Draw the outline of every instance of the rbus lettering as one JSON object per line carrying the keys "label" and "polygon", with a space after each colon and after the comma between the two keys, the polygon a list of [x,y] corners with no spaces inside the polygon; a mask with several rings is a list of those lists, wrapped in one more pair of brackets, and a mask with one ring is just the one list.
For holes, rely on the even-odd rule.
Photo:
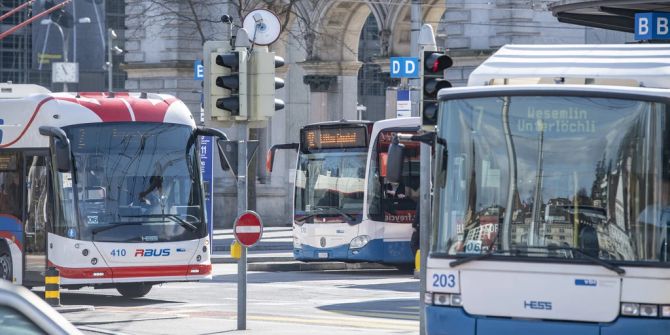
{"label": "rbus lettering", "polygon": [[170,250],[171,249],[168,248],[164,249],[136,249],[135,253],[135,257],[152,257],[169,256],[170,254]]}

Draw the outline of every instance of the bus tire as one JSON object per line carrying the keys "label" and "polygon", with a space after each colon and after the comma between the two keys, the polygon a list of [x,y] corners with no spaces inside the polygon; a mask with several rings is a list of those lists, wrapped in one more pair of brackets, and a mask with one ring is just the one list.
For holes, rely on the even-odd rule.
{"label": "bus tire", "polygon": [[0,243],[0,278],[8,281],[13,283],[13,266],[11,254],[8,248],[4,243]]}
{"label": "bus tire", "polygon": [[123,296],[129,298],[138,298],[143,297],[149,293],[153,285],[148,283],[124,283],[122,284],[117,284],[116,287],[117,291]]}

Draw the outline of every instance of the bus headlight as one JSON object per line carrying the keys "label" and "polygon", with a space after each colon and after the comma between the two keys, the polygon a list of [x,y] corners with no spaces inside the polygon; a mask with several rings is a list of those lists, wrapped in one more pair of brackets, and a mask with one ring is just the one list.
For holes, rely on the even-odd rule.
{"label": "bus headlight", "polygon": [[360,235],[351,240],[350,245],[350,249],[358,249],[363,247],[369,243],[370,239],[371,238],[367,235]]}
{"label": "bus headlight", "polygon": [[663,305],[665,306],[661,306],[661,317],[668,318],[670,318],[670,305]]}
{"label": "bus headlight", "polygon": [[460,294],[432,293],[433,299],[432,303],[437,306],[447,306],[462,307],[462,299]]}

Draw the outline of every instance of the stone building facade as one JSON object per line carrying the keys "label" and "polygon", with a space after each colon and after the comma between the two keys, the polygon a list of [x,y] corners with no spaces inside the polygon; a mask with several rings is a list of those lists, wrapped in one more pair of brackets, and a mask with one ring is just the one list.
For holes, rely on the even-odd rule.
{"label": "stone building facade", "polygon": [[[388,56],[408,56],[410,52],[410,0],[373,1],[319,0],[258,1],[246,0],[228,1],[182,0],[165,0],[163,6],[157,6],[158,0],[126,0],[126,69],[127,73],[126,89],[174,94],[185,101],[199,121],[201,83],[193,79],[193,60],[202,58],[202,43],[206,40],[223,40],[229,36],[229,27],[219,22],[219,17],[226,13],[238,18],[251,9],[266,7],[277,11],[285,28],[280,39],[270,48],[286,59],[286,66],[279,69],[279,75],[285,79],[287,85],[277,93],[287,106],[275,114],[267,129],[257,132],[261,143],[256,182],[257,209],[268,225],[291,225],[292,181],[296,157],[294,153],[282,152],[277,156],[274,172],[269,177],[263,167],[264,152],[273,144],[297,142],[300,128],[308,123],[357,118],[356,107],[360,98],[359,72],[363,64],[379,64],[381,72],[388,72]],[[447,70],[447,77],[456,85],[463,85],[471,71],[489,55],[504,44],[619,43],[631,38],[626,35],[558,23],[547,8],[552,1],[540,0],[501,0],[488,2],[461,0],[423,0],[421,8],[423,22],[431,24],[437,32],[439,48],[448,48],[456,66]],[[215,199],[214,220],[217,227],[231,226],[236,206],[234,179],[220,170],[215,176]],[[376,23],[378,52],[359,57],[361,34],[366,23]],[[225,129],[230,138],[237,138],[234,129]],[[375,111],[367,114],[377,117],[386,113]],[[243,6],[232,5],[241,1]]]}

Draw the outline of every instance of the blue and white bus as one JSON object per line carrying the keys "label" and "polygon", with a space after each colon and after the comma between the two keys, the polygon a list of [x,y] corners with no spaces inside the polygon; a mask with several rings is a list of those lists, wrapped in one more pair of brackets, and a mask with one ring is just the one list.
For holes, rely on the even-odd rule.
{"label": "blue and white bus", "polygon": [[270,151],[267,167],[271,169],[275,149],[297,149],[298,155],[295,183],[293,222],[294,255],[297,260],[313,261],[374,262],[408,267],[413,263],[414,257],[410,243],[418,198],[418,151],[406,158],[407,174],[401,183],[389,183],[385,177],[387,151],[393,135],[398,132],[409,133],[419,131],[420,118],[400,118],[375,122],[363,121],[345,121],[327,122],[308,125],[301,129],[300,143],[276,145]]}
{"label": "blue and white bus", "polygon": [[506,46],[479,67],[470,78],[470,85],[484,85],[441,90],[433,178],[432,229],[425,290],[426,334],[670,334],[670,126],[670,48],[666,45],[562,45],[558,46]]}

